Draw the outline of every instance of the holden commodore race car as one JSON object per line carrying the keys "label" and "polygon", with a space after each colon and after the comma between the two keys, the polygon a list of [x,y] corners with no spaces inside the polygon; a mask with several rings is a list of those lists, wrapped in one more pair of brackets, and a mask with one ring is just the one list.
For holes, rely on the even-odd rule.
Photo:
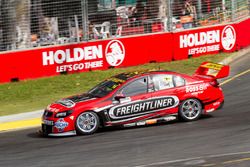
{"label": "holden commodore race car", "polygon": [[86,135],[95,133],[98,128],[113,126],[136,126],[152,124],[162,121],[167,121],[179,118],[185,121],[192,121],[196,120],[203,114],[209,113],[221,108],[224,103],[224,98],[222,90],[219,85],[217,79],[229,76],[229,66],[207,62],[203,62],[192,76],[169,71],[150,71],[122,73],[114,76],[102,82],[85,93],[62,99],[51,104],[46,108],[42,117],[42,134],[50,136],[60,136],[80,134]]}

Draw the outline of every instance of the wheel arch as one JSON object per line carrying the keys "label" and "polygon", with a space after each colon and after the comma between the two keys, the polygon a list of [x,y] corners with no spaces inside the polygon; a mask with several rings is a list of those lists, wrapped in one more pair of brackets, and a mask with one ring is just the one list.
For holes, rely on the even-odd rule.
{"label": "wheel arch", "polygon": [[[202,102],[199,98],[195,97],[192,97],[190,96],[186,98],[182,100],[181,99],[178,109],[178,118],[183,121],[191,121],[199,119],[200,115],[202,115],[204,110],[204,106]],[[181,108],[184,102],[188,100],[192,100],[190,99],[196,100],[200,103],[201,107],[201,110],[199,116],[197,116],[197,118],[192,119],[194,120],[187,120],[189,119],[185,116],[184,116],[182,112],[181,113],[182,108]],[[186,117],[187,118],[183,118],[183,116]]]}
{"label": "wheel arch", "polygon": [[179,105],[180,108],[180,104],[184,101],[190,99],[194,99],[198,100],[201,104],[202,105],[202,109],[206,108],[205,107],[205,105],[201,99],[196,96],[187,96],[189,97],[185,97],[185,98],[180,100]]}
{"label": "wheel arch", "polygon": [[78,112],[76,116],[75,122],[76,124],[77,118],[80,114],[81,114],[85,112],[92,112],[96,114],[97,114],[97,115],[99,119],[100,125],[98,126],[103,127],[104,127],[104,123],[103,116],[100,112],[97,112],[93,110],[89,109],[88,109],[86,110],[85,110]]}

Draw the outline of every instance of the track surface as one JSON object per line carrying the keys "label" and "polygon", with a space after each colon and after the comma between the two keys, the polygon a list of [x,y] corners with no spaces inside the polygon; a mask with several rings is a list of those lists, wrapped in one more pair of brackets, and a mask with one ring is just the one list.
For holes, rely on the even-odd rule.
{"label": "track surface", "polygon": [[[38,136],[36,132],[39,128],[5,133],[0,133],[0,167],[7,167],[9,166],[14,167],[42,167],[47,166],[51,167],[74,166],[94,166],[117,167],[126,166],[183,167],[206,167],[211,166],[234,167],[250,167],[250,73],[246,74],[224,85],[223,86],[225,97],[225,105],[223,109],[214,113],[210,116],[198,121],[187,123],[174,122],[153,126],[137,128],[115,129],[107,129],[90,136],[81,136],[62,138],[42,138]],[[250,54],[232,64],[232,74],[239,73],[250,68]]]}

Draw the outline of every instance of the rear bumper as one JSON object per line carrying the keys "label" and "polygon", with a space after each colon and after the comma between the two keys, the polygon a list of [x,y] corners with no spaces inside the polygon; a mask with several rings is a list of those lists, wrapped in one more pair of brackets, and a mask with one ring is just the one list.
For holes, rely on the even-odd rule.
{"label": "rear bumper", "polygon": [[219,99],[216,101],[212,103],[206,105],[204,108],[205,113],[209,113],[223,108],[224,104],[224,99],[222,98],[220,99]]}
{"label": "rear bumper", "polygon": [[217,109],[218,110],[222,109],[224,106],[224,100],[223,100]]}

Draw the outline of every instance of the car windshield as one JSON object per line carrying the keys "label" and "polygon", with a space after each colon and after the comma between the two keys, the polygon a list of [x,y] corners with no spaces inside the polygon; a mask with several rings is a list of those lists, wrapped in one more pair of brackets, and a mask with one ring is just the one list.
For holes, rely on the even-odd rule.
{"label": "car windshield", "polygon": [[124,80],[122,80],[118,78],[112,77],[114,78],[111,78],[102,82],[93,88],[87,93],[90,95],[96,97],[103,97],[107,95],[115,89],[121,84],[126,81]]}

